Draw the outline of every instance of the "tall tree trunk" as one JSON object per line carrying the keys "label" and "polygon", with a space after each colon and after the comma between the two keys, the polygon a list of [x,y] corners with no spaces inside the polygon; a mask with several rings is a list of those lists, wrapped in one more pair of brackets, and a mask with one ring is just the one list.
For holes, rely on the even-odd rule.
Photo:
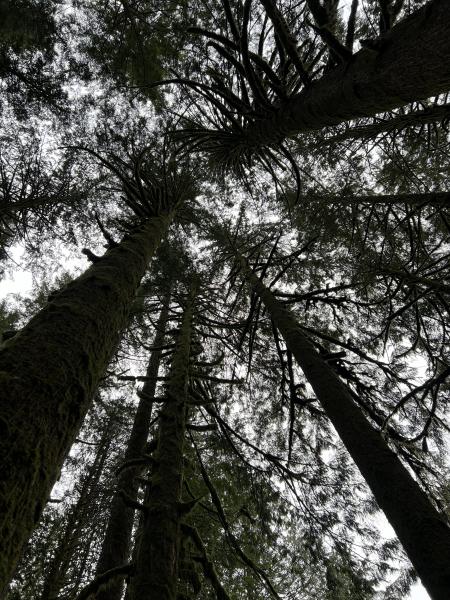
{"label": "tall tree trunk", "polygon": [[4,219],[13,215],[22,210],[28,210],[42,207],[46,206],[50,206],[54,205],[58,203],[63,204],[63,202],[61,198],[56,199],[43,196],[42,197],[23,200],[19,200],[14,202],[6,202],[0,206],[0,218]]}
{"label": "tall tree trunk", "polygon": [[[133,502],[137,501],[139,487],[136,477],[141,471],[142,467],[124,469],[119,476],[117,490],[112,501],[109,519],[96,571],[96,576],[126,563],[128,559],[135,510],[130,505],[126,504],[121,493],[122,489]],[[124,463],[142,457],[148,437],[153,401],[156,389],[157,379],[162,350],[155,349],[151,354],[146,373],[147,379],[139,395],[140,398],[128,444],[125,452]],[[170,302],[170,293],[164,299],[157,325],[153,344],[156,349],[163,344]],[[96,596],[97,600],[121,600],[123,588],[123,578],[116,578],[105,588],[99,591]]]}
{"label": "tall tree trunk", "polygon": [[279,106],[270,117],[254,121],[239,137],[239,144],[245,149],[277,144],[286,138],[298,133],[320,129],[361,117],[370,117],[404,105],[410,102],[436,95],[450,90],[450,3],[446,0],[433,0],[374,41],[374,49],[363,48],[346,63],[336,68]]}
{"label": "tall tree trunk", "polygon": [[[300,196],[299,200],[295,199],[295,194],[292,194],[292,198],[298,203],[300,208],[303,200],[349,205],[363,204],[370,205],[376,204],[383,205],[400,205],[404,204],[412,207],[416,207],[422,205],[428,205],[450,207],[450,192],[437,192],[417,193],[386,194],[368,195],[345,195],[309,194],[304,197]],[[288,201],[290,200],[291,196],[289,196]]]}
{"label": "tall tree trunk", "polygon": [[[144,529],[145,519],[145,515],[144,511],[140,511],[137,525],[134,533],[132,554],[131,559],[131,564],[136,565],[138,560],[140,543]],[[136,597],[134,583],[135,580],[131,577],[128,581],[124,597],[124,600],[134,600]],[[145,488],[144,499],[144,505],[148,505],[149,499],[150,487],[148,484]],[[151,479],[151,471],[146,475],[149,480]]]}
{"label": "tall tree trunk", "polygon": [[127,323],[128,315],[137,288],[150,260],[172,220],[172,215],[163,215],[149,220],[130,234],[116,247],[108,251],[83,274],[64,288],[15,336],[6,342],[0,353],[0,454],[2,461],[0,486],[0,594],[9,581],[23,546],[38,520],[67,453],[81,424],[94,392],[116,347],[121,333]]}
{"label": "tall tree trunk", "polygon": [[340,142],[350,139],[370,139],[384,132],[397,132],[409,127],[437,123],[448,120],[450,116],[450,104],[445,104],[426,108],[426,109],[418,111],[412,111],[406,114],[396,115],[389,119],[385,119],[368,125],[350,128],[341,133],[327,138],[322,141],[319,145],[327,145],[331,143]]}
{"label": "tall tree trunk", "polygon": [[133,578],[133,600],[176,600],[178,573],[178,558],[180,539],[180,506],[183,476],[183,454],[186,425],[187,400],[191,341],[193,330],[193,313],[196,290],[194,284],[188,297],[167,384],[166,398],[160,414],[158,443],[152,473],[151,485],[138,552],[135,576]]}
{"label": "tall tree trunk", "polygon": [[375,430],[354,402],[348,389],[335,372],[319,354],[298,325],[293,314],[280,303],[271,292],[252,271],[245,260],[241,257],[242,271],[255,292],[262,300],[270,316],[312,387],[319,401],[373,493],[377,502],[391,524],[423,583],[433,600],[448,600],[450,587],[450,528],[431,503],[396,455],[389,447],[379,431]]}
{"label": "tall tree trunk", "polygon": [[66,583],[68,570],[81,542],[81,536],[83,528],[90,520],[89,510],[92,505],[91,500],[98,494],[98,485],[112,440],[110,420],[101,437],[95,458],[83,479],[78,500],[75,505],[71,508],[64,531],[44,584],[40,600],[58,600],[60,592]]}

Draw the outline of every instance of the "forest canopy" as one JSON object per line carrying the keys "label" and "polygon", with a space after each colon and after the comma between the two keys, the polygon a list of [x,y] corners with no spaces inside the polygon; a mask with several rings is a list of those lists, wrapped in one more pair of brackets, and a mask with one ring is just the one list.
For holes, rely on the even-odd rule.
{"label": "forest canopy", "polygon": [[[450,172],[449,168],[450,10],[449,0],[0,0],[0,290],[4,290],[0,304],[0,597],[11,600],[400,600],[420,581],[432,600],[448,600],[450,587],[450,493],[449,460]],[[8,293],[11,280],[31,279],[29,289]]]}

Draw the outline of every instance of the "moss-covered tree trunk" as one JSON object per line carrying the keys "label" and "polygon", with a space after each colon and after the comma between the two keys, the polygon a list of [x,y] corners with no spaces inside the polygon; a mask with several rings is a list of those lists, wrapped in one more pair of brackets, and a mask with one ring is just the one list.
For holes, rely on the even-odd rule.
{"label": "moss-covered tree trunk", "polygon": [[193,310],[196,291],[193,285],[186,304],[173,358],[163,406],[160,414],[158,442],[152,473],[151,485],[138,552],[136,570],[132,583],[133,595],[131,600],[176,600],[177,591],[179,546],[181,537],[180,526],[181,515],[180,506],[183,477],[183,454],[186,424],[188,384],[191,343],[193,328]]}
{"label": "moss-covered tree trunk", "polygon": [[[125,503],[121,491],[122,489],[132,501],[137,501],[139,485],[136,478],[143,468],[127,468],[120,473],[116,492],[112,500],[109,519],[96,571],[98,576],[102,573],[127,562],[129,553],[135,511],[133,507]],[[138,405],[124,458],[124,464],[142,457],[148,437],[153,401],[156,389],[158,372],[160,364],[161,350],[152,350],[150,357],[146,374],[147,379],[139,395],[140,399]],[[155,348],[160,347],[163,343],[169,308],[170,297],[168,294],[164,299],[157,325],[153,344]],[[96,596],[97,600],[121,600],[123,588],[123,578],[116,578],[105,588],[99,591]]]}
{"label": "moss-covered tree trunk", "polygon": [[375,430],[354,402],[348,389],[330,366],[319,354],[298,325],[293,314],[278,301],[271,292],[250,269],[245,260],[241,259],[242,270],[256,294],[261,298],[273,322],[282,335],[287,346],[299,364],[323,408],[372,491],[380,507],[384,512],[433,600],[448,600],[450,587],[450,528],[434,507],[396,455],[389,447],[379,431]]}
{"label": "moss-covered tree trunk", "polygon": [[90,522],[91,516],[89,512],[92,505],[92,501],[98,493],[98,484],[106,461],[113,436],[109,421],[99,442],[95,458],[82,481],[80,492],[77,502],[70,510],[65,528],[54,557],[51,562],[47,576],[44,582],[41,600],[58,600],[61,591],[67,582],[67,574],[76,553],[80,552],[81,547],[84,543],[81,537],[83,528]]}
{"label": "moss-covered tree trunk", "polygon": [[0,353],[0,454],[2,461],[0,480],[0,593],[9,581],[21,551],[40,515],[66,455],[81,424],[94,392],[117,345],[120,335],[127,323],[129,311],[141,279],[171,220],[170,215],[150,219],[131,233],[116,247],[108,251],[83,274],[64,288],[15,336],[6,342]]}
{"label": "moss-covered tree trunk", "polygon": [[374,49],[363,48],[352,57],[348,63],[336,68],[295,96],[282,103],[270,117],[256,121],[246,129],[240,142],[243,147],[251,148],[278,143],[282,140],[295,134],[335,125],[361,117],[368,117],[450,90],[450,4],[449,0],[432,0],[377,39],[373,45]]}

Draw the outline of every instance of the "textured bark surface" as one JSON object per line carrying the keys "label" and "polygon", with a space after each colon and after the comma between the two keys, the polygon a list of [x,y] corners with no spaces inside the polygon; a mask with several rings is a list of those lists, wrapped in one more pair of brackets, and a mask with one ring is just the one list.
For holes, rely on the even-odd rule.
{"label": "textured bark surface", "polygon": [[[96,571],[98,576],[107,571],[127,563],[129,553],[134,517],[134,509],[126,504],[119,492],[123,489],[132,500],[137,501],[139,483],[134,479],[141,472],[141,468],[128,468],[120,473],[117,489],[112,500],[109,519]],[[130,436],[124,458],[124,462],[139,458],[143,455],[148,437],[153,403],[156,387],[161,355],[161,350],[155,350],[151,354],[146,374],[147,379],[142,389]],[[123,588],[123,578],[114,578],[109,585],[98,592],[96,596],[97,600],[121,600]],[[157,347],[163,344],[170,300],[167,296],[164,301],[158,321],[153,346]]]}
{"label": "textured bark surface", "polygon": [[450,90],[450,2],[446,0],[433,0],[397,25],[376,40],[377,50],[364,48],[355,54],[348,63],[335,69],[307,88],[281,105],[271,117],[255,122],[246,129],[240,142],[242,146],[251,148],[278,143],[294,134],[323,128],[361,117],[369,117],[401,106],[411,102]]}
{"label": "textured bark surface", "polygon": [[124,239],[119,246],[110,250],[83,274],[64,288],[15,336],[6,342],[0,353],[0,454],[2,458],[0,485],[0,589],[4,589],[13,571],[22,547],[37,522],[66,455],[81,424],[94,392],[116,347],[121,333],[127,323],[129,311],[137,288],[150,260],[171,220],[170,215],[152,219]]}
{"label": "textured bark surface", "polygon": [[329,365],[321,357],[297,324],[295,317],[270,292],[242,260],[243,271],[255,291],[261,298],[269,314],[304,373],[326,413],[369,486],[378,504],[390,522],[428,592],[433,600],[448,600],[450,587],[450,528],[431,503],[378,431],[374,429],[354,402],[349,391]]}
{"label": "textured bark surface", "polygon": [[389,119],[385,119],[369,125],[350,128],[343,132],[334,136],[325,139],[323,143],[326,144],[344,141],[348,139],[370,139],[382,133],[389,132],[400,131],[406,128],[442,122],[448,120],[450,116],[450,104],[430,107],[419,111],[414,111],[407,114],[395,116]]}
{"label": "textured bark surface", "polygon": [[183,453],[186,424],[187,397],[194,297],[196,292],[193,290],[186,304],[165,394],[167,399],[162,408],[159,423],[159,435],[152,475],[152,483],[139,548],[136,567],[136,573],[133,579],[133,600],[177,600],[178,559],[180,538],[180,506],[183,476]]}

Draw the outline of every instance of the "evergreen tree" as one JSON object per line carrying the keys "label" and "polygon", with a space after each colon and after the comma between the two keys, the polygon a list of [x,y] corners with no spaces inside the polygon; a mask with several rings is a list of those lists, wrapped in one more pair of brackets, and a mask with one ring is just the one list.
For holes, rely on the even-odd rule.
{"label": "evergreen tree", "polygon": [[[0,491],[0,588],[9,600],[87,600],[289,598],[301,600],[403,598],[418,575],[433,598],[446,600],[450,588],[447,456],[450,304],[448,170],[449,4],[444,0],[373,0],[343,4],[336,0],[171,2],[125,1],[114,4],[29,2],[1,4],[0,235],[2,274],[13,272],[16,255],[34,279],[32,298],[9,297],[1,304],[0,421],[2,468]],[[382,510],[399,537],[385,541],[376,524]]]}

